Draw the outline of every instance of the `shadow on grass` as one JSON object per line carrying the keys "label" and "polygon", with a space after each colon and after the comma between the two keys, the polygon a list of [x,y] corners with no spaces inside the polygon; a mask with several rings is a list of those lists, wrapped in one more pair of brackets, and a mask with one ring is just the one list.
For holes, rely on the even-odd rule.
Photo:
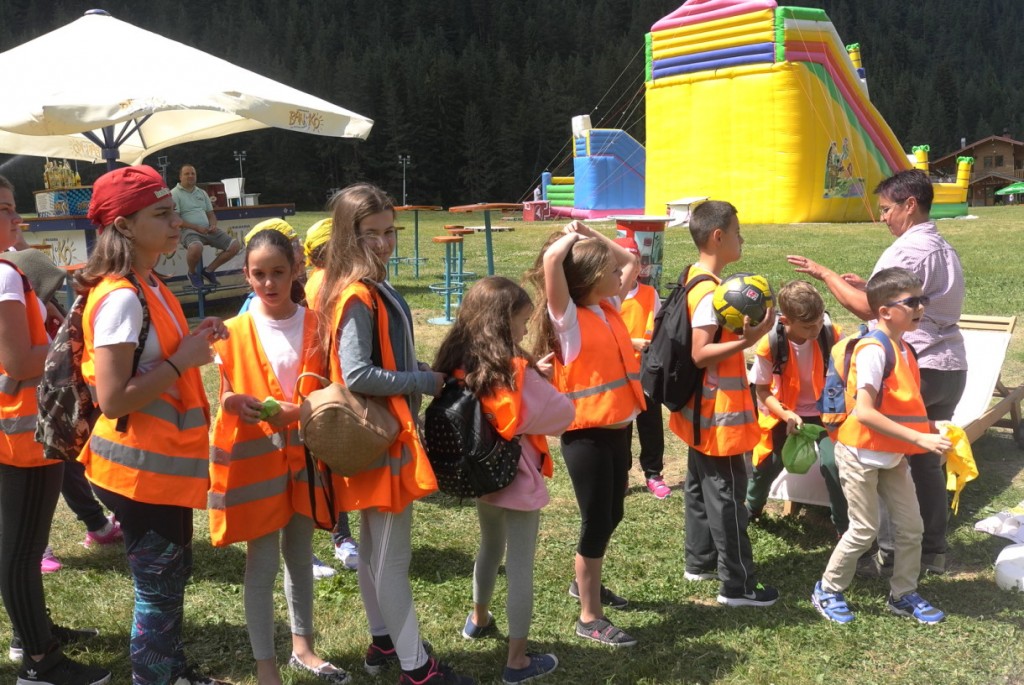
{"label": "shadow on grass", "polygon": [[453,580],[457,581],[472,578],[475,557],[454,546],[418,546],[414,544],[412,559],[410,567],[410,578],[428,583],[441,585]]}

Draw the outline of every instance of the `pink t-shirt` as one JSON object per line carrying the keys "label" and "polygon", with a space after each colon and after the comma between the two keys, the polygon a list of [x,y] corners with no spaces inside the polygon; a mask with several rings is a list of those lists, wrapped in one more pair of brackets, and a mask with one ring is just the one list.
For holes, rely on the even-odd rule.
{"label": "pink t-shirt", "polygon": [[[516,431],[519,436],[533,435],[556,436],[561,434],[572,422],[575,417],[575,408],[571,401],[557,390],[551,383],[532,368],[527,368],[524,374],[521,413]],[[541,456],[528,440],[521,440],[522,452],[517,475],[510,485],[496,492],[479,497],[480,501],[503,508],[522,511],[533,511],[544,507],[549,501],[549,495],[541,470]]]}

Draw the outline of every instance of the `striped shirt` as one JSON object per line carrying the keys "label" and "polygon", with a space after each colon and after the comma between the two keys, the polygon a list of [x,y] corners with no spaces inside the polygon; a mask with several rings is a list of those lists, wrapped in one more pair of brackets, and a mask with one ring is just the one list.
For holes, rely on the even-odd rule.
{"label": "striped shirt", "polygon": [[939,233],[934,223],[929,221],[911,227],[885,250],[877,261],[872,275],[885,268],[900,267],[908,269],[920,278],[923,284],[923,294],[931,299],[917,330],[904,334],[903,339],[916,349],[920,368],[948,371],[967,369],[965,345],[958,324],[961,315],[965,292],[964,279],[960,259],[956,251]]}

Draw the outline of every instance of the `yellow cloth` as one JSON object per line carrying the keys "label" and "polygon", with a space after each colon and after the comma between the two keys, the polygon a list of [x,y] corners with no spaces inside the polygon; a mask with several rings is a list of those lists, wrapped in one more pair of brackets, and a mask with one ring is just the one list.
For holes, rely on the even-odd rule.
{"label": "yellow cloth", "polygon": [[307,231],[304,245],[307,266],[312,266],[310,258],[314,250],[327,242],[330,237],[333,224],[332,218],[327,218],[319,221],[312,225]]}
{"label": "yellow cloth", "polygon": [[297,239],[298,235],[292,226],[287,222],[279,218],[271,218],[263,221],[255,225],[245,236],[243,241],[246,246],[253,236],[257,233],[264,230],[275,230],[281,233],[290,240]]}
{"label": "yellow cloth", "polygon": [[954,513],[958,513],[958,508],[960,495],[967,482],[976,479],[979,474],[970,443],[963,428],[947,423],[941,426],[942,433],[954,444],[946,453],[947,489],[954,492],[951,507]]}

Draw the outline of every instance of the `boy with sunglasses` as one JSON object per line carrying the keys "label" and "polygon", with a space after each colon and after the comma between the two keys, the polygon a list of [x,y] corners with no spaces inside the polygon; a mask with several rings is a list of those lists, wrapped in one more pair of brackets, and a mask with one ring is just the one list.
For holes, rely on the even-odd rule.
{"label": "boy with sunglasses", "polygon": [[905,333],[915,330],[923,317],[928,298],[923,296],[921,281],[908,270],[897,267],[880,270],[867,283],[866,294],[879,331],[884,332],[895,351],[895,364],[888,377],[884,377],[885,353],[881,340],[867,337],[856,343],[847,380],[847,395],[856,397],[853,410],[838,431],[834,455],[844,493],[848,502],[849,526],[834,549],[822,578],[815,586],[811,596],[815,608],[829,620],[845,625],[855,618],[842,593],[853,579],[859,557],[870,549],[879,531],[880,500],[885,502],[893,525],[895,552],[887,609],[898,615],[912,617],[924,624],[939,623],[945,615],[916,593],[920,573],[923,524],[908,461],[923,452],[942,453],[952,445],[945,436],[934,433],[920,393],[920,375],[916,359],[902,338]]}

